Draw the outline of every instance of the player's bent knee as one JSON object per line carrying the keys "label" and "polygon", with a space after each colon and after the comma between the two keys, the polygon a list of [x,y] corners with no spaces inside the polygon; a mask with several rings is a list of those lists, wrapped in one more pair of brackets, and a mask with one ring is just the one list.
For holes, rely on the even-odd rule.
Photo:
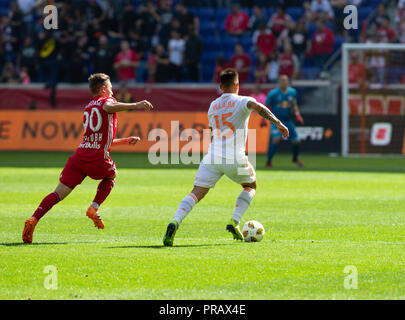
{"label": "player's bent knee", "polygon": [[55,193],[57,193],[59,197],[60,200],[62,200],[68,195],[69,195],[72,190],[72,189],[65,185],[66,184],[60,183],[59,183],[55,190]]}

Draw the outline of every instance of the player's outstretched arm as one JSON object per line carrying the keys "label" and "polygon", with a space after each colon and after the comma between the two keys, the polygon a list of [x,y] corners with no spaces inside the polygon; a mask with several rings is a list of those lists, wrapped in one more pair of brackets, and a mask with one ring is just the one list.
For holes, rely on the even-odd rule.
{"label": "player's outstretched arm", "polygon": [[134,110],[138,109],[139,110],[143,110],[141,109],[148,111],[152,109],[153,109],[153,105],[148,101],[144,100],[139,102],[133,103],[110,102],[105,103],[103,107],[103,110],[109,113],[121,112],[122,111]]}
{"label": "player's outstretched arm", "polygon": [[113,146],[122,145],[135,145],[139,140],[140,142],[140,137],[132,136],[130,137],[124,138],[114,139],[112,143]]}
{"label": "player's outstretched arm", "polygon": [[264,105],[258,102],[254,101],[249,101],[247,105],[248,108],[256,111],[261,117],[270,121],[276,125],[278,129],[281,133],[283,137],[284,138],[288,137],[289,133],[288,129],[271,111]]}

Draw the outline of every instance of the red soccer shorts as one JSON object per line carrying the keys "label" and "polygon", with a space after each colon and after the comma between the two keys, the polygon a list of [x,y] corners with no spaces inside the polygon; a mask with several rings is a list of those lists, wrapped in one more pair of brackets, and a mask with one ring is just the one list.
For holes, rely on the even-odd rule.
{"label": "red soccer shorts", "polygon": [[111,158],[96,160],[98,161],[88,162],[84,161],[74,156],[70,156],[60,176],[60,182],[72,189],[74,189],[77,185],[81,184],[84,179],[88,176],[95,180],[106,179],[114,177],[116,174],[116,168],[114,163]]}

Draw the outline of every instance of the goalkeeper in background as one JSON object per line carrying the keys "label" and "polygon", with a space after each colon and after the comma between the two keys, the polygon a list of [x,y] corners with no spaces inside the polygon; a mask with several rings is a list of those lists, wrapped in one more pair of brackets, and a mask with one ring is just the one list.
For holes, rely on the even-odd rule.
{"label": "goalkeeper in background", "polygon": [[[289,86],[289,79],[287,75],[281,75],[278,81],[279,87],[272,90],[268,93],[265,103],[266,106],[271,107],[272,112],[281,122],[285,124],[288,129],[290,134],[288,138],[292,143],[293,158],[292,161],[302,168],[303,164],[298,158],[300,146],[300,142],[292,117],[294,115],[296,119],[300,124],[304,124],[304,120],[300,114],[297,102],[297,97],[296,90]],[[266,166],[272,168],[272,159],[276,152],[279,144],[283,138],[274,124],[272,124],[270,134],[267,162]]]}

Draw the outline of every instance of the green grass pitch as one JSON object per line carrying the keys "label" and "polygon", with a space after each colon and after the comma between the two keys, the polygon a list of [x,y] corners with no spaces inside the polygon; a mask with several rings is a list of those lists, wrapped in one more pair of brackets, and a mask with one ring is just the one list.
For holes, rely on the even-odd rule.
{"label": "green grass pitch", "polygon": [[[233,211],[235,199],[242,188],[224,177],[202,202],[197,205],[180,227],[173,248],[162,247],[163,234],[180,201],[191,189],[197,166],[164,166],[154,167],[148,164],[146,156],[139,154],[112,154],[119,171],[116,186],[100,210],[106,225],[105,230],[97,230],[84,213],[93,198],[98,182],[88,179],[41,220],[36,229],[33,245],[22,245],[21,234],[24,222],[33,212],[43,197],[56,187],[59,174],[67,159],[67,153],[35,153],[1,152],[0,157],[0,299],[405,299],[405,158],[366,158],[346,159],[315,155],[303,155],[307,167],[300,171],[291,164],[289,155],[276,154],[274,170],[265,170],[262,157],[258,158],[258,188],[256,196],[244,218],[258,220],[264,225],[267,234],[261,243],[236,243],[224,229]],[[44,289],[44,268],[50,265],[57,267],[58,289],[50,290]],[[345,266],[355,266],[358,273],[358,289],[345,289]]]}

